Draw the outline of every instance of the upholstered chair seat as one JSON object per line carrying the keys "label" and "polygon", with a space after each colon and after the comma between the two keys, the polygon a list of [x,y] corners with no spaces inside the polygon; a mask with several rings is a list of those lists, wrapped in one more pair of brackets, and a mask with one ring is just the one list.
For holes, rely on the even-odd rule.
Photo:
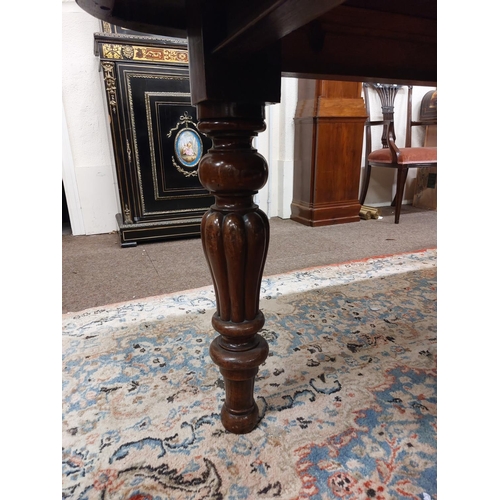
{"label": "upholstered chair seat", "polygon": [[[397,164],[408,164],[431,163],[437,163],[437,147],[413,147],[405,148],[407,147],[398,149],[400,153],[397,160]],[[372,152],[368,155],[368,161],[375,163],[392,163],[392,156],[390,148],[382,148],[384,149],[379,149]]]}

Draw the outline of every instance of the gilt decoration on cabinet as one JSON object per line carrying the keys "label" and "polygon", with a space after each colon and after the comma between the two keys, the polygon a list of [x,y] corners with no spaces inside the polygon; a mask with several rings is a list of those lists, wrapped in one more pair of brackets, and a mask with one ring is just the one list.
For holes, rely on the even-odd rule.
{"label": "gilt decoration on cabinet", "polygon": [[173,63],[188,64],[188,54],[187,50],[159,48],[150,48],[142,46],[118,44],[102,44],[102,53],[103,57],[109,59],[130,60],[146,62],[156,62]]}

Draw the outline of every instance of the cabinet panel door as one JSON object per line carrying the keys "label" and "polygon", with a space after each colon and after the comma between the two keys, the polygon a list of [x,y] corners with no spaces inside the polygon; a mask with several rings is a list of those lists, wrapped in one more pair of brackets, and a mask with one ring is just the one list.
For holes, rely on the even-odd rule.
{"label": "cabinet panel door", "polygon": [[132,204],[130,208],[133,222],[190,218],[202,215],[213,202],[213,198],[201,185],[198,179],[198,167],[201,157],[211,146],[211,141],[197,129],[196,107],[191,106],[188,72],[186,68],[176,67],[159,67],[152,65],[123,64],[117,64],[117,74],[122,100],[122,114],[127,144],[129,188],[132,194],[129,198]]}

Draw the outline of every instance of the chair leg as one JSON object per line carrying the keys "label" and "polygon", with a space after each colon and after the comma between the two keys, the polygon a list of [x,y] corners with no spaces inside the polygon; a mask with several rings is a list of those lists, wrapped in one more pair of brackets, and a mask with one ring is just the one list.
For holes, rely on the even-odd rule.
{"label": "chair leg", "polygon": [[364,204],[368,189],[371,173],[371,167],[368,163],[365,167],[365,172],[363,184],[361,192],[360,200],[360,204],[363,205]]}
{"label": "chair leg", "polygon": [[[404,175],[403,186],[405,185],[407,178],[408,173],[408,169],[405,169],[404,171]],[[396,202],[397,190],[395,195],[391,204],[392,207],[396,206]]]}
{"label": "chair leg", "polygon": [[397,173],[397,184],[395,200],[395,223],[398,224],[399,222],[401,211],[402,201],[406,178],[407,178],[408,170],[407,168],[398,168]]}

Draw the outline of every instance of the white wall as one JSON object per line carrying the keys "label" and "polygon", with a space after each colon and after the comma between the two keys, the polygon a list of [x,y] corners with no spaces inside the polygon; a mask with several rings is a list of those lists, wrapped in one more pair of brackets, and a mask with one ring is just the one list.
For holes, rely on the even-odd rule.
{"label": "white wall", "polygon": [[294,119],[297,97],[298,80],[293,78],[283,78],[281,85],[281,103],[266,107],[266,131],[262,133],[256,138],[255,146],[266,159],[269,167],[269,175],[268,182],[255,198],[256,202],[263,211],[270,217],[290,218],[293,189]]}
{"label": "white wall", "polygon": [[[115,216],[120,210],[119,198],[103,80],[98,57],[94,55],[94,33],[100,31],[99,21],[80,9],[73,0],[62,0],[62,75],[63,125],[63,176],[73,235],[106,233],[117,230]],[[283,78],[281,104],[266,107],[266,129],[254,142],[260,153],[267,159],[270,171],[268,183],[256,197],[256,202],[269,217],[290,218],[293,187],[293,156],[294,118],[297,99],[297,79]],[[372,170],[371,181],[365,204],[373,206],[389,205],[395,193],[395,179],[393,170],[377,168]],[[396,130],[398,146],[404,144],[405,103],[406,89],[402,89],[396,99]],[[417,117],[421,98],[432,87],[415,87],[413,101]],[[408,179],[404,202],[412,203],[415,174],[412,169]],[[373,112],[380,109],[375,94],[371,101]],[[374,133],[373,144],[377,144],[378,138]]]}
{"label": "white wall", "polygon": [[74,1],[62,0],[62,90],[63,110],[67,125],[67,133],[63,130],[63,148],[68,153],[63,156],[63,180],[65,187],[73,234],[98,234],[116,230],[115,214],[119,212],[118,192],[102,76],[99,70],[99,60],[94,55],[94,33],[100,31],[99,20],[84,12]]}

